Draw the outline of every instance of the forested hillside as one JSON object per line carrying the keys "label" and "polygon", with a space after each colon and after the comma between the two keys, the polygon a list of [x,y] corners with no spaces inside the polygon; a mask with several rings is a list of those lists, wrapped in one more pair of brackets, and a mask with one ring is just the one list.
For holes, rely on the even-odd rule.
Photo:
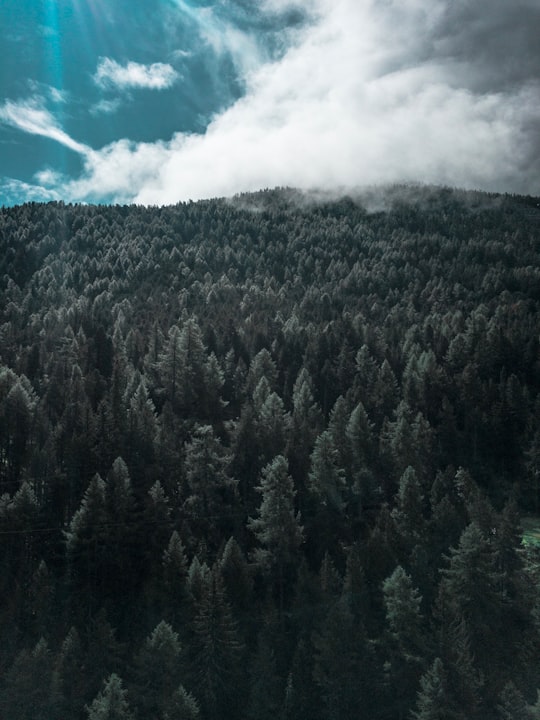
{"label": "forested hillside", "polygon": [[540,515],[540,212],[537,199],[396,186],[338,200],[316,200],[286,189],[162,208],[29,204],[0,211],[0,716],[5,720],[528,720],[540,717],[540,548],[522,545],[521,517]]}

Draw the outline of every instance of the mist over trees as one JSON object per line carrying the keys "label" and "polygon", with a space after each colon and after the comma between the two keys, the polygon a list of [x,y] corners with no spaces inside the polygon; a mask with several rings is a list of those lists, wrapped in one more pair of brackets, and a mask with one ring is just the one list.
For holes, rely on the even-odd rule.
{"label": "mist over trees", "polygon": [[7,720],[181,720],[503,719],[540,717],[540,603],[539,548],[522,544],[521,517],[540,515],[540,214],[536,199],[429,188],[394,187],[351,198],[315,200],[288,189],[161,208],[34,204],[0,209],[0,715]]}

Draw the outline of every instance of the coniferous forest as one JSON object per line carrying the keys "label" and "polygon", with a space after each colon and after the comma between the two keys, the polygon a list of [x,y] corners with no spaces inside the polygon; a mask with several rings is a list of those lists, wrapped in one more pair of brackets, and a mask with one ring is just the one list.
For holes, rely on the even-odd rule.
{"label": "coniferous forest", "polygon": [[535,198],[406,186],[373,190],[354,197],[315,199],[287,189],[160,208],[33,203],[0,210],[0,716],[5,720],[529,720],[540,716],[540,546],[523,542],[522,522],[540,516],[540,211]]}

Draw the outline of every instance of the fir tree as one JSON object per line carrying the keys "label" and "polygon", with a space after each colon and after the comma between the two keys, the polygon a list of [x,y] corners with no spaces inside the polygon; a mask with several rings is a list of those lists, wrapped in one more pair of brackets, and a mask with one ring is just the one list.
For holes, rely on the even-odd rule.
{"label": "fir tree", "polygon": [[239,639],[237,626],[226,598],[220,573],[215,570],[210,574],[202,592],[202,596],[196,607],[196,613],[193,624],[194,636],[191,649],[192,655],[191,668],[193,692],[200,703],[206,717],[212,720],[233,720],[238,717],[242,686],[240,664],[244,649]]}
{"label": "fir tree", "polygon": [[455,712],[451,706],[447,693],[447,687],[446,674],[442,662],[440,658],[436,658],[431,667],[422,677],[420,682],[421,688],[418,694],[416,709],[412,714],[413,720],[461,720],[461,716]]}
{"label": "fir tree", "polygon": [[298,551],[303,539],[302,528],[299,517],[294,510],[294,488],[292,479],[288,473],[287,461],[282,455],[278,456],[262,470],[261,483],[257,490],[263,495],[257,518],[250,518],[247,525],[254,533],[262,547],[255,551],[254,556],[257,564],[270,571],[279,592],[280,609],[283,609],[286,574],[298,556]]}
{"label": "fir tree", "polygon": [[132,720],[133,716],[130,710],[127,698],[127,691],[122,688],[122,681],[120,677],[113,673],[108,678],[105,682],[103,689],[87,708],[88,720]]}

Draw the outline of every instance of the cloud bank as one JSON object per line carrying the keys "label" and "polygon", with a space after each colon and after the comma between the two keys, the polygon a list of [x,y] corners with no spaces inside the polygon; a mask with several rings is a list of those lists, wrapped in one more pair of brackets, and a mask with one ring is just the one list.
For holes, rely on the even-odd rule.
{"label": "cloud bank", "polygon": [[[55,190],[70,199],[166,204],[183,200],[225,195],[279,185],[336,190],[377,183],[413,181],[455,185],[488,190],[540,194],[540,49],[536,39],[540,34],[540,7],[537,0],[476,0],[475,4],[461,0],[312,0],[302,3],[268,0],[262,5],[270,13],[300,5],[312,20],[294,35],[294,43],[275,61],[259,59],[251,43],[235,43],[235,53],[247,52],[245,64],[237,57],[236,66],[244,69],[245,96],[214,118],[203,135],[178,133],[164,142],[135,144],[125,138],[84,156],[84,174]],[[123,67],[107,59],[100,64],[100,82],[122,84],[172,82],[163,65]],[[79,144],[49,122],[59,142]],[[19,114],[18,128],[25,129]]]}
{"label": "cloud bank", "polygon": [[109,58],[101,58],[94,76],[94,80],[97,85],[107,88],[130,89],[148,89],[161,90],[169,88],[179,79],[179,75],[171,65],[163,63],[155,63],[148,65],[137,63],[132,61],[123,66]]}

